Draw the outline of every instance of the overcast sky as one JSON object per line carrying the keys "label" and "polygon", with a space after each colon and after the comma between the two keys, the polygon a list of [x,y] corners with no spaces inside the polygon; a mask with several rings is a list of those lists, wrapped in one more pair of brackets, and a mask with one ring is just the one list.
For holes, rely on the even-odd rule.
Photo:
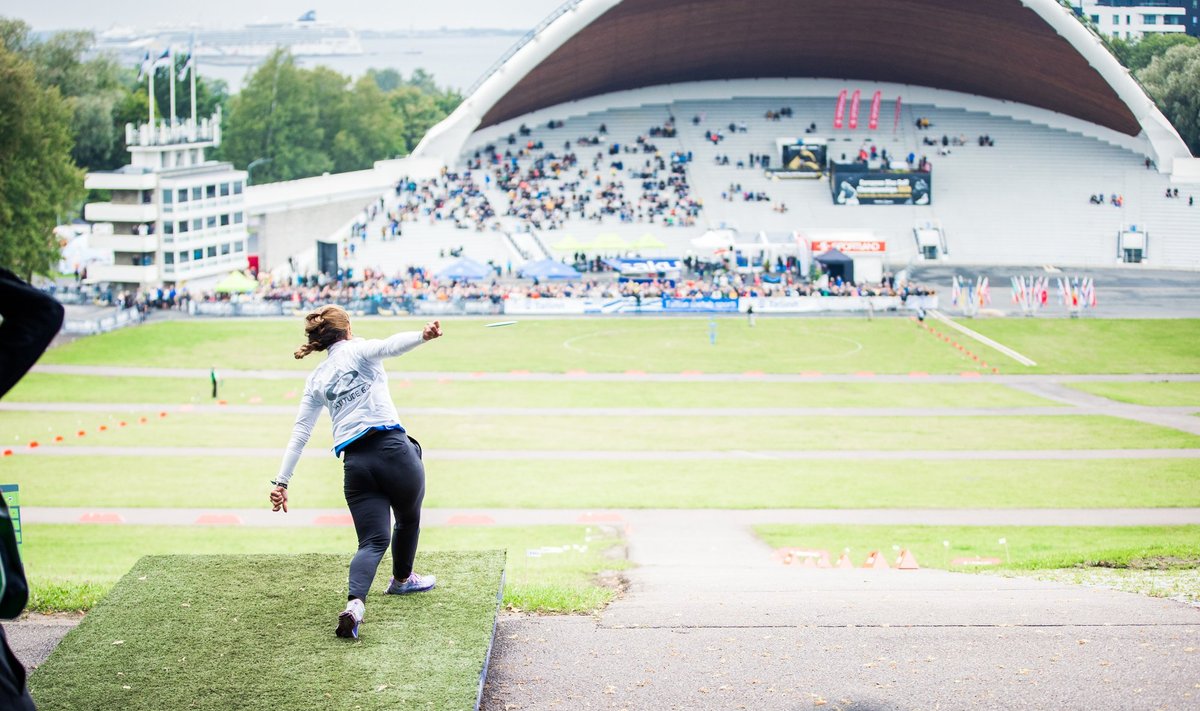
{"label": "overcast sky", "polygon": [[263,19],[282,21],[295,19],[309,9],[316,10],[318,19],[360,29],[422,29],[476,27],[530,29],[563,0],[452,0],[448,2],[425,2],[374,0],[193,0],[176,1],[120,0],[0,0],[0,16],[21,18],[36,30],[77,29],[103,30],[113,26],[147,27],[160,24],[183,25],[194,23],[206,26],[236,26]]}

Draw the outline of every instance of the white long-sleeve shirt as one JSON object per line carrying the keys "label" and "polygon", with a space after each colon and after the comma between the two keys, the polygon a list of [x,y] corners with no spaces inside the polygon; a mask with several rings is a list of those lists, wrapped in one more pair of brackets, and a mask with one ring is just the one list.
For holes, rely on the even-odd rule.
{"label": "white long-sleeve shirt", "polygon": [[329,347],[327,358],[314,369],[307,379],[298,414],[276,481],[285,485],[291,477],[323,407],[328,409],[332,420],[335,456],[347,445],[375,428],[403,429],[389,392],[387,375],[382,363],[383,358],[398,356],[409,351],[424,342],[421,332],[402,332],[382,340],[365,340],[360,338],[336,343]]}

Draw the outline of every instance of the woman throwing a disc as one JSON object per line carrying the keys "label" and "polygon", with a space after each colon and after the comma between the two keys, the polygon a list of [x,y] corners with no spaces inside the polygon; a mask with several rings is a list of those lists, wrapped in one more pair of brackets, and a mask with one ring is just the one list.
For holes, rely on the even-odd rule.
{"label": "woman throwing a disc", "polygon": [[[436,578],[413,573],[425,479],[420,445],[406,433],[391,399],[383,359],[398,356],[442,335],[439,321],[429,322],[421,332],[401,332],[382,340],[353,339],[348,312],[330,304],[307,314],[305,328],[308,341],[293,354],[298,360],[315,351],[328,351],[328,357],[309,375],[293,431],[270,497],[274,511],[288,512],[288,483],[322,409],[327,408],[332,418],[335,455],[342,455],[344,467],[344,492],[358,536],[358,549],[350,564],[348,604],[339,616],[336,631],[338,637],[357,638],[366,598],[380,562],[390,542],[392,549],[393,576],[386,593],[403,595],[433,589]],[[395,512],[395,525],[392,529],[389,513]]]}

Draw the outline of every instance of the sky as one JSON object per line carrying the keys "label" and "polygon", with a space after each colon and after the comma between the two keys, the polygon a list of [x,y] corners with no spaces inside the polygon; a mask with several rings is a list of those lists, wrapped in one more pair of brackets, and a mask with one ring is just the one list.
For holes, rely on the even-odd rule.
{"label": "sky", "polygon": [[478,27],[513,29],[530,29],[560,4],[563,0],[455,0],[440,3],[390,2],[383,0],[195,0],[190,2],[110,0],[0,0],[0,16],[19,18],[36,30],[85,29],[101,31],[113,26],[148,27],[163,25],[237,26],[264,19],[279,21],[294,20],[309,9],[316,10],[318,19],[358,29],[394,30]]}

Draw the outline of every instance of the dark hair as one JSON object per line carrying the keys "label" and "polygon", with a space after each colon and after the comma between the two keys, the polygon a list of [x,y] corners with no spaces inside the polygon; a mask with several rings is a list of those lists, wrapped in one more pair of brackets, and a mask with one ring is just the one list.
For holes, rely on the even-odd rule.
{"label": "dark hair", "polygon": [[324,351],[333,344],[347,338],[349,333],[350,325],[349,314],[341,307],[334,305],[326,305],[315,310],[306,315],[305,331],[308,341],[293,353],[296,359],[301,359],[315,351]]}

